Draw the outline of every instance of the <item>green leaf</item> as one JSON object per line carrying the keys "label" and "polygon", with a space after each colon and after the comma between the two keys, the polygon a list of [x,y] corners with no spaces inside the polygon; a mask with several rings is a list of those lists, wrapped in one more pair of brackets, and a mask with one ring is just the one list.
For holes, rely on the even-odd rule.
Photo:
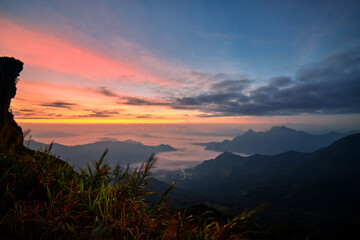
{"label": "green leaf", "polygon": [[82,179],[81,178],[80,184],[79,188],[80,186],[80,194],[83,195],[84,191],[84,184]]}

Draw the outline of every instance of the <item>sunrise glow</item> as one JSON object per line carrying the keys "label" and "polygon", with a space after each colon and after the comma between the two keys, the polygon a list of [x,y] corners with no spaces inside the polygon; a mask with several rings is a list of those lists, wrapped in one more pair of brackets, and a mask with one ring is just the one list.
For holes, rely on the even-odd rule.
{"label": "sunrise glow", "polygon": [[[327,114],[338,115],[339,123],[359,122],[357,98],[347,86],[355,86],[358,81],[353,73],[342,71],[358,50],[349,44],[326,53],[325,42],[330,44],[336,40],[329,32],[323,32],[324,37],[311,37],[321,29],[321,20],[311,14],[313,32],[307,32],[293,23],[276,19],[275,23],[267,22],[267,27],[277,24],[285,28],[294,27],[294,36],[286,36],[286,30],[265,34],[265,28],[253,34],[252,28],[235,15],[243,30],[225,27],[229,19],[224,15],[216,28],[211,20],[206,23],[196,21],[193,25],[186,23],[184,15],[177,21],[164,9],[158,10],[162,19],[153,19],[152,28],[141,20],[122,12],[127,19],[119,15],[99,16],[95,18],[94,13],[100,9],[104,13],[113,10],[107,5],[95,4],[87,7],[88,12],[78,13],[74,10],[56,14],[55,4],[44,5],[44,12],[37,15],[25,10],[3,12],[0,17],[0,53],[4,56],[12,56],[24,62],[24,69],[19,77],[18,92],[11,106],[17,121],[25,123],[247,123],[286,123],[317,122]],[[207,19],[210,13],[201,8],[195,8]],[[129,6],[119,4],[115,8],[122,11]],[[343,96],[341,103],[334,101],[334,96]],[[330,92],[322,85],[327,86],[337,92]],[[333,74],[330,69],[335,70],[342,75]],[[321,69],[329,69],[320,76]],[[248,22],[261,21],[255,18]],[[300,26],[306,29],[307,22]],[[287,39],[288,45],[280,39]],[[299,39],[304,43],[300,48]],[[334,26],[334,31],[342,31]],[[327,59],[340,59],[331,62]],[[40,16],[47,17],[45,22]],[[350,24],[343,27],[351,28]],[[263,40],[267,37],[273,40]]]}

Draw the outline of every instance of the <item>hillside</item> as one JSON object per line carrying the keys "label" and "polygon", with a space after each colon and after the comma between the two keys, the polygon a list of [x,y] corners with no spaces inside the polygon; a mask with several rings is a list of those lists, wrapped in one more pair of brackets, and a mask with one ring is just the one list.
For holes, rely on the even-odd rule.
{"label": "hillside", "polygon": [[279,228],[274,234],[284,235],[281,229],[285,228],[286,224],[294,224],[299,232],[311,232],[311,236],[332,239],[336,236],[340,239],[348,234],[353,237],[354,229],[359,226],[358,216],[360,212],[358,204],[360,200],[360,186],[356,183],[360,183],[360,134],[354,134],[334,142],[329,146],[310,153],[302,153],[291,151],[272,156],[262,155],[255,155],[248,157],[243,157],[226,152],[211,160],[205,161],[192,169],[187,170],[191,177],[179,183],[179,187],[201,193],[230,207],[237,213],[245,209],[252,209],[264,203],[268,204],[262,215],[263,223],[272,227],[271,229]]}
{"label": "hillside", "polygon": [[350,131],[346,133],[340,133],[332,132],[325,134],[316,135],[307,133],[303,131],[298,131],[282,126],[278,127],[273,127],[269,130],[264,132],[256,132],[250,129],[245,133],[236,137],[232,141],[226,140],[219,142],[212,142],[201,144],[205,145],[207,150],[210,150],[222,152],[228,151],[233,152],[249,154],[276,154],[287,151],[311,152],[326,146],[339,139],[352,134],[360,132],[360,131]]}

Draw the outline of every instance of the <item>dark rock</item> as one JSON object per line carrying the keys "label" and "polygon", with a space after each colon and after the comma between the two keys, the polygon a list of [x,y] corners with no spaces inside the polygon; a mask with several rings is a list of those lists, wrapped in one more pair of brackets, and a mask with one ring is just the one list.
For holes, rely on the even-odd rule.
{"label": "dark rock", "polygon": [[23,63],[15,58],[5,57],[0,57],[0,146],[1,150],[6,151],[12,150],[20,151],[24,148],[23,143],[23,135],[21,127],[14,121],[14,117],[11,111],[10,106],[11,99],[15,97],[16,93],[16,84],[18,80],[18,77],[23,68]]}

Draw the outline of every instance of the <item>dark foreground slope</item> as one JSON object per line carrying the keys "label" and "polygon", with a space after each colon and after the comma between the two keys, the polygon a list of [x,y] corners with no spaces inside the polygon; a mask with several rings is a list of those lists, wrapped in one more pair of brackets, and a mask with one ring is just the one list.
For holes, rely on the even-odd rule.
{"label": "dark foreground slope", "polygon": [[261,216],[264,224],[270,226],[272,236],[277,238],[281,236],[285,238],[294,233],[324,238],[339,239],[346,239],[343,237],[359,237],[360,221],[359,215],[360,211],[360,134],[354,134],[336,141],[328,147],[316,151],[312,153],[287,152],[273,156],[255,155],[248,157],[243,157],[226,152],[214,159],[206,161],[192,169],[188,170],[192,177],[180,183],[179,187],[201,193],[208,197],[219,201],[230,207],[236,212],[254,208],[264,203],[268,204]]}
{"label": "dark foreground slope", "polygon": [[273,127],[269,130],[264,132],[255,132],[250,129],[245,134],[235,137],[232,141],[226,140],[219,142],[215,142],[205,143],[206,149],[216,151],[223,152],[228,151],[249,154],[278,154],[287,151],[311,152],[323,147],[330,145],[333,142],[339,139],[355,133],[359,133],[359,131],[352,131],[345,133],[340,133],[332,132],[325,134],[316,135],[304,132],[305,131],[298,131],[282,126],[280,127]]}

